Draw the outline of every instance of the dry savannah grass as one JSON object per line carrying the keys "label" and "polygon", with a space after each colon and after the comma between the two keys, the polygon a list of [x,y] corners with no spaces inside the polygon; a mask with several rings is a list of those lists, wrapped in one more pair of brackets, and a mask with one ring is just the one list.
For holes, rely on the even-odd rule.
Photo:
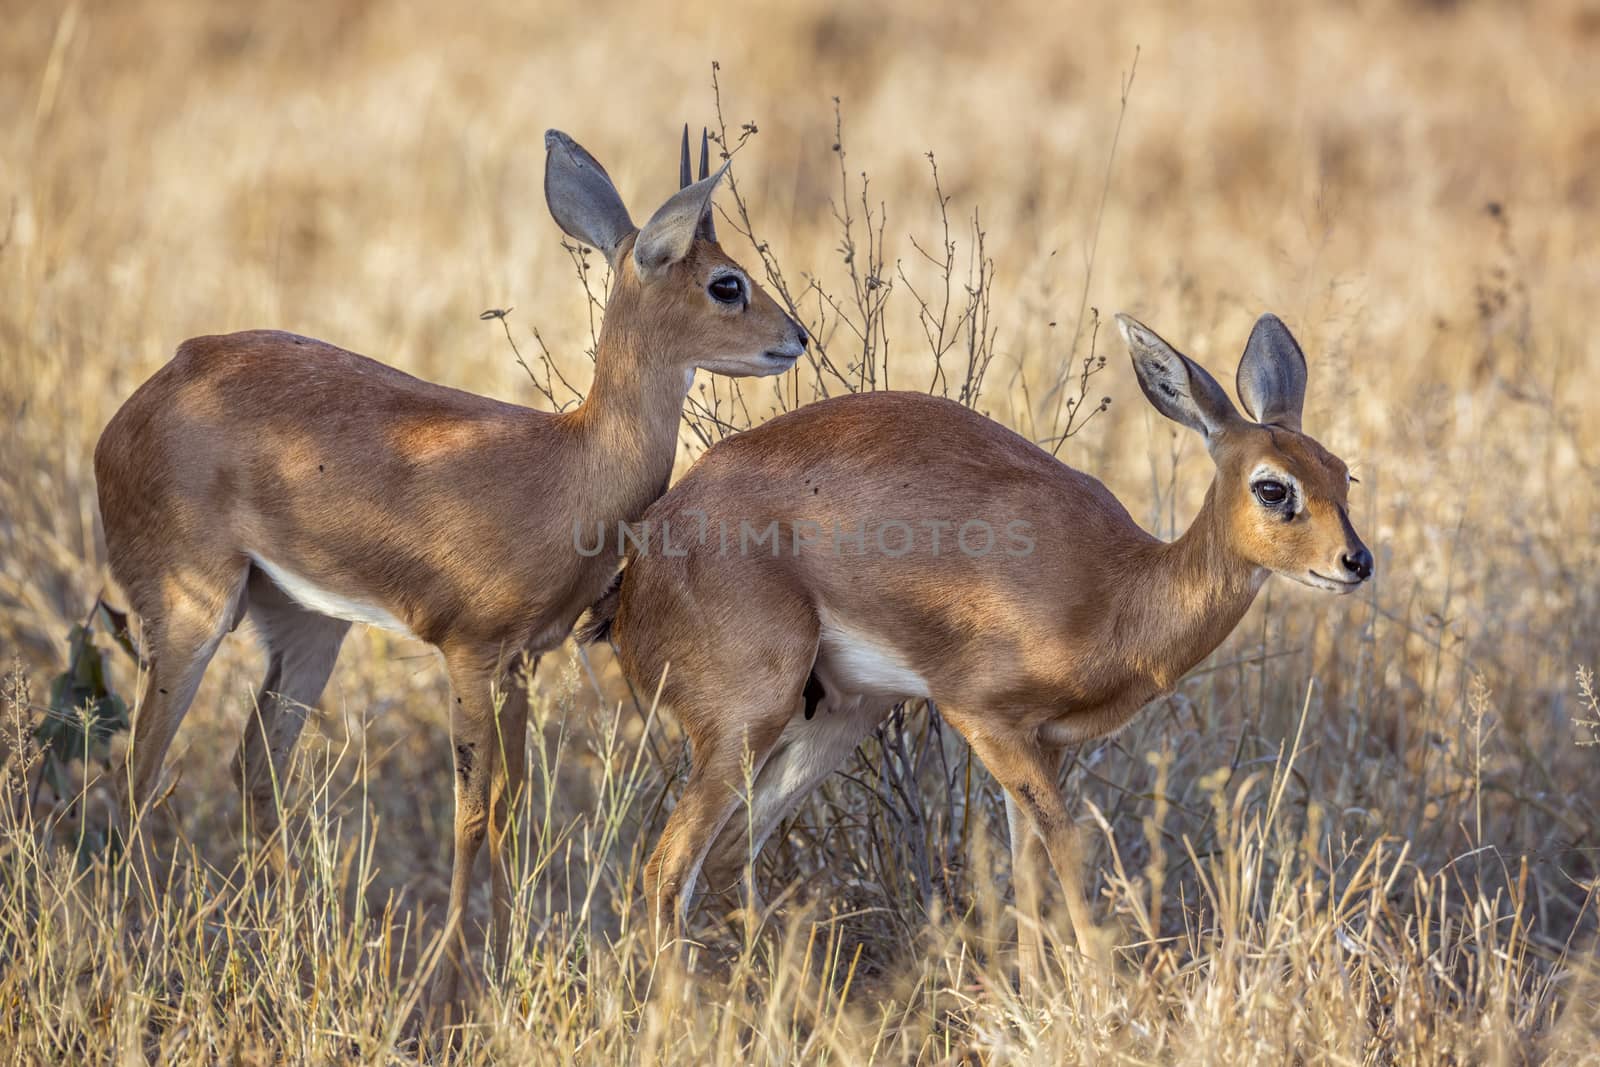
{"label": "dry savannah grass", "polygon": [[[271,5],[9,0],[0,49],[0,641],[5,673],[0,810],[0,1050],[11,1062],[388,1063],[452,1056],[470,1063],[1505,1063],[1600,1060],[1600,715],[1591,670],[1600,657],[1600,354],[1591,320],[1600,286],[1600,9],[1590,0],[1170,4],[1000,4],[550,6],[301,0]],[[648,964],[639,871],[687,766],[674,720],[622,684],[608,650],[563,649],[542,663],[530,729],[532,785],[518,807],[513,943],[476,992],[471,1021],[449,1036],[417,1028],[449,877],[451,776],[444,672],[426,647],[374,630],[352,636],[284,791],[287,866],[247,838],[229,762],[261,674],[260,652],[242,633],[225,643],[173,748],[157,833],[173,860],[171,892],[155,899],[104,842],[126,731],[85,744],[80,707],[134,692],[135,669],[95,598],[123,607],[104,570],[89,456],[115,408],[189,336],[267,325],[315,335],[450,385],[543,407],[571,404],[586,386],[605,264],[564,245],[540,195],[544,128],[568,129],[603,158],[629,202],[657,201],[672,189],[684,120],[738,149],[719,227],[730,254],[762,270],[819,341],[794,372],[741,387],[701,375],[685,417],[679,472],[712,440],[818,396],[863,388],[933,389],[972,404],[1105,480],[1149,530],[1171,537],[1199,507],[1211,469],[1203,450],[1145,404],[1108,316],[1127,309],[1227,380],[1254,316],[1275,310],[1306,344],[1312,382],[1305,427],[1354,466],[1353,518],[1377,556],[1377,580],[1345,599],[1274,580],[1218,652],[1117,737],[1081,747],[1063,777],[1085,833],[1094,915],[1119,947],[1105,971],[1061,950],[1042,986],[1016,989],[1002,799],[987,775],[929,709],[907,706],[802,808],[750,872],[773,908],[762,920],[701,908],[694,970]],[[483,881],[470,920],[488,920]]]}

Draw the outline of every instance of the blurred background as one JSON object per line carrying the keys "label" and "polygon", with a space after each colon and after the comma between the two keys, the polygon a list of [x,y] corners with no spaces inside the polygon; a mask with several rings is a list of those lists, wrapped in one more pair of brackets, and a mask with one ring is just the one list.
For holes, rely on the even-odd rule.
{"label": "blurred background", "polygon": [[[268,5],[5,0],[0,10],[0,654],[37,699],[67,660],[67,636],[105,585],[90,455],[108,416],[187,336],[269,326],[316,336],[442,383],[540,407],[573,402],[589,377],[593,305],[542,199],[543,130],[565,129],[603,161],[638,221],[673,191],[683,123],[740,146],[720,227],[729,254],[785,289],[829,357],[731,393],[702,376],[683,438],[680,472],[721,428],[847,387],[934,388],[963,398],[1105,480],[1149,530],[1173,537],[1199,506],[1212,469],[1202,447],[1148,409],[1105,314],[1131,311],[1229,384],[1251,322],[1270,309],[1296,331],[1311,364],[1306,429],[1353,467],[1353,519],[1379,561],[1370,591],[1336,600],[1278,580],[1204,669],[1120,737],[1082,752],[1066,785],[1104,811],[1132,869],[1149,862],[1142,836],[1160,756],[1177,839],[1206,834],[1206,777],[1221,768],[1235,785],[1305,724],[1293,794],[1317,842],[1402,842],[1419,878],[1464,877],[1493,915],[1521,881],[1529,983],[1513,1034],[1544,1032],[1576,995],[1595,1019],[1594,982],[1561,970],[1572,945],[1593,945],[1600,764],[1577,672],[1600,663],[1600,352],[1591,321],[1600,285],[1600,7],[1594,0],[1159,4],[1116,2],[659,5],[293,0]],[[426,647],[372,631],[349,640],[309,746],[335,782],[371,781],[377,872],[364,892],[436,905],[446,891],[451,793],[444,676]],[[175,818],[206,861],[226,868],[244,846],[228,766],[261,666],[252,642],[235,637],[215,662],[173,750]],[[918,846],[863,838],[861,868],[838,881],[916,928],[936,898],[960,899],[970,835],[1004,831],[946,804],[949,781],[925,770],[930,823]],[[542,666],[547,737],[596,737],[622,689],[606,650],[592,653],[593,682],[569,646]],[[557,821],[586,818],[602,788],[604,756],[574,739],[549,808]],[[813,848],[771,848],[761,875],[775,885],[835,870]],[[876,809],[875,790],[838,783],[799,823]],[[628,816],[627,846],[658,828],[676,764],[658,767],[662,802]],[[947,746],[914,711],[893,727],[917,744]],[[863,933],[865,969],[906,952]],[[132,668],[108,655],[114,689],[132,694]],[[959,802],[992,818],[993,787]],[[670,718],[653,740],[673,752]]]}

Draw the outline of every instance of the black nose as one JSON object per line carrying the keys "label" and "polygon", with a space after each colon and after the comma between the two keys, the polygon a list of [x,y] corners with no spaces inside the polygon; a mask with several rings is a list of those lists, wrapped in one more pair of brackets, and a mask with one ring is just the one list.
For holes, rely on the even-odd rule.
{"label": "black nose", "polygon": [[809,343],[808,333],[800,324],[796,323],[791,320],[797,338],[800,345],[803,350],[807,348]]}
{"label": "black nose", "polygon": [[1369,579],[1373,571],[1373,558],[1371,552],[1363,545],[1355,553],[1347,553],[1343,555],[1341,561],[1348,572],[1352,573],[1360,580]]}

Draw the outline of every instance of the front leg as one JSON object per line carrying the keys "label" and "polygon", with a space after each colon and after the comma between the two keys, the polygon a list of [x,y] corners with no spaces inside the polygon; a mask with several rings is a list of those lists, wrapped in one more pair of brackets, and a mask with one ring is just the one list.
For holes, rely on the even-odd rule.
{"label": "front leg", "polygon": [[1012,860],[1012,884],[1017,922],[1019,980],[1023,983],[1038,986],[1044,979],[1045,942],[1041,903],[1042,839],[1034,830],[1031,819],[1023,812],[1010,792],[1006,790],[1004,797]]}
{"label": "front leg", "polygon": [[507,847],[515,843],[516,813],[524,790],[527,762],[527,721],[529,701],[538,659],[530,655],[517,661],[509,672],[504,673],[491,695],[498,712],[491,740],[494,753],[495,775],[490,787],[488,837],[491,877],[493,959],[499,968],[506,965],[515,889],[512,865],[516,850]]}
{"label": "front leg", "polygon": [[445,955],[434,989],[434,1000],[443,1007],[460,1003],[463,979],[470,972],[470,955],[466,941],[464,920],[476,856],[486,837],[490,838],[494,957],[503,963],[510,922],[511,885],[504,850],[517,797],[523,785],[526,762],[527,683],[533,672],[508,670],[499,655],[445,654],[452,683],[451,739],[455,776],[454,842],[451,885],[444,934]]}
{"label": "front leg", "polygon": [[1081,884],[1081,859],[1076,825],[1067,808],[1057,780],[1064,747],[1044,744],[1036,736],[994,730],[993,725],[949,708],[940,708],[948,721],[955,725],[1005,791],[1013,848],[1013,867],[1019,918],[1020,963],[1026,978],[1029,967],[1037,967],[1042,946],[1037,917],[1041,897],[1033,841],[1043,845],[1060,882],[1073,932],[1081,953],[1095,966],[1104,962],[1105,954]]}

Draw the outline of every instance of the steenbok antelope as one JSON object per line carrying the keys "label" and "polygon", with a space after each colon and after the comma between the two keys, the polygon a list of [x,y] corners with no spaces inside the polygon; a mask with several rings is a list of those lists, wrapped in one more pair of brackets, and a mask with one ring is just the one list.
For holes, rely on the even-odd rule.
{"label": "steenbok antelope", "polygon": [[[1040,897],[1032,870],[1040,843],[1062,882],[1079,945],[1094,953],[1087,907],[1078,886],[1074,823],[1056,781],[1064,747],[1115,731],[1219,645],[1244,614],[1269,572],[1345,594],[1370,577],[1374,561],[1348,520],[1346,465],[1300,430],[1307,368],[1301,350],[1282,322],[1269,314],[1256,323],[1237,371],[1238,393],[1251,418],[1244,418],[1211,375],[1134,319],[1118,316],[1143,391],[1160,413],[1202,434],[1217,471],[1203,506],[1184,536],[1168,544],[1145,533],[1107,488],[1005,428],[953,402],[901,391],[847,395],[810,405],[718,444],[648,512],[618,587],[598,604],[582,636],[614,635],[625,671],[646,690],[658,683],[692,743],[693,771],[644,873],[657,927],[685,922],[702,864],[714,888],[725,888],[799,800],[837,767],[898,701],[930,699],[1005,789],[1020,915],[1035,918]],[[754,774],[750,813],[730,820],[745,799],[746,767]],[[1041,947],[1024,938],[1024,969]]]}
{"label": "steenbok antelope", "polygon": [[589,394],[576,410],[552,415],[422,381],[376,361],[309,338],[266,330],[192,339],[117,412],[98,442],[94,463],[111,568],[141,619],[148,661],[134,723],[126,807],[134,835],[166,752],[218,643],[248,615],[266,648],[267,672],[235,760],[255,827],[269,834],[279,823],[275,800],[308,707],[319,699],[351,622],[381,626],[426,641],[441,651],[452,683],[451,732],[455,770],[454,857],[446,932],[458,933],[475,855],[487,834],[491,856],[494,940],[503,947],[511,897],[501,854],[510,805],[523,781],[526,699],[515,663],[554,648],[613,578],[619,556],[574,551],[574,519],[635,520],[668,485],[677,447],[681,407],[697,367],[732,376],[777,374],[790,368],[806,348],[806,333],[717,245],[711,197],[727,166],[708,177],[703,140],[699,181],[691,183],[685,133],[679,190],[637,229],[602,165],[568,136],[550,130],[544,184],[548,207],[562,231],[604,253],[613,274]]}

